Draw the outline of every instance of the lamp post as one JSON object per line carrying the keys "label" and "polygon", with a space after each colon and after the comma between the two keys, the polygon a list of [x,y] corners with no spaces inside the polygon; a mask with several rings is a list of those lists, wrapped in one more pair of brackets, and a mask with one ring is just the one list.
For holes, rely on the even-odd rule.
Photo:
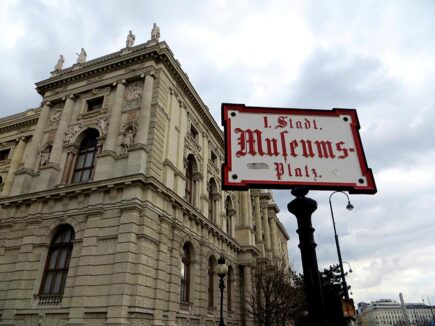
{"label": "lamp post", "polygon": [[347,264],[349,267],[349,272],[347,273],[353,273],[353,271],[349,262],[345,261],[343,261],[343,264]]}
{"label": "lamp post", "polygon": [[228,268],[226,264],[225,263],[225,258],[221,256],[218,260],[218,263],[216,268],[216,272],[219,277],[219,288],[221,293],[220,304],[220,317],[219,326],[225,326],[224,320],[223,317],[223,292],[225,287],[224,282],[224,278],[228,273]]}
{"label": "lamp post", "polygon": [[329,197],[329,203],[331,214],[333,224],[335,240],[336,247],[338,256],[341,275],[345,298],[347,300],[349,299],[349,295],[348,288],[345,277],[343,265],[338,237],[336,230],[336,226],[334,216],[331,199],[332,196],[337,193],[341,193],[345,195],[347,197],[348,203],[346,207],[348,210],[352,210],[354,207],[350,202],[349,196],[344,192],[342,191],[334,191]]}
{"label": "lamp post", "polygon": [[423,295],[422,298],[424,304],[424,297],[427,297],[430,309],[431,309],[432,319],[431,325],[432,324],[434,324],[435,322],[435,317],[432,307],[429,297],[427,295]]}

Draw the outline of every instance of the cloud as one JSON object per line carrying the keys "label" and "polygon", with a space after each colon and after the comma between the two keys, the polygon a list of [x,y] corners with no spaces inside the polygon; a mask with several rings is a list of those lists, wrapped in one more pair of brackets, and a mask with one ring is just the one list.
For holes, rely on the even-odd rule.
{"label": "cloud", "polygon": [[[353,2],[338,0],[325,2],[313,1],[277,1],[220,0],[203,2],[191,1],[73,1],[49,0],[28,2],[22,0],[0,2],[0,56],[5,67],[0,74],[1,117],[39,106],[41,98],[34,90],[34,82],[48,78],[61,53],[65,56],[67,66],[72,65],[80,48],[85,47],[89,60],[124,48],[128,29],[136,34],[136,45],[149,40],[152,23],[157,22],[161,28],[162,39],[167,42],[216,120],[220,123],[220,106],[222,102],[244,103],[248,105],[330,109],[335,106],[357,108],[361,126],[360,131],[369,166],[373,169],[379,193],[372,196],[350,196],[355,208],[351,213],[345,209],[346,198],[338,193],[332,199],[342,253],[355,272],[348,276],[356,301],[368,301],[385,297],[396,298],[399,288],[411,300],[419,301],[423,293],[435,298],[434,228],[432,207],[435,179],[435,148],[433,144],[435,119],[435,64],[433,56],[435,49],[434,1],[420,1],[416,4],[405,1],[383,2],[375,1]],[[313,217],[320,269],[337,262],[332,224],[328,202],[329,192],[312,191],[309,195],[317,201],[319,206]],[[279,216],[290,234],[289,252],[295,267],[301,271],[296,220],[285,207],[292,198],[289,191],[274,191],[275,199],[281,210]]]}

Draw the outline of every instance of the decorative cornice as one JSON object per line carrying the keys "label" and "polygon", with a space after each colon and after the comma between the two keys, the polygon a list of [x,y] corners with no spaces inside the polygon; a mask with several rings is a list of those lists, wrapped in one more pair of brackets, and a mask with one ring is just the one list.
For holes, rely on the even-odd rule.
{"label": "decorative cornice", "polygon": [[0,119],[0,132],[7,132],[5,131],[21,128],[27,126],[36,124],[39,118],[40,108],[35,109],[30,109],[24,112],[9,116]]}
{"label": "decorative cornice", "polygon": [[203,120],[213,133],[223,148],[223,133],[210,113],[208,108],[203,102],[190,82],[187,74],[183,72],[179,63],[174,57],[172,52],[166,42],[161,42],[156,44],[153,42],[148,42],[131,48],[131,53],[125,54],[120,51],[86,62],[80,65],[80,69],[67,68],[62,70],[59,75],[53,77],[36,83],[36,90],[44,97],[46,92],[74,83],[96,77],[105,74],[110,71],[117,70],[131,66],[136,65],[141,62],[146,61],[153,60],[164,65],[179,84],[182,90],[189,99]]}

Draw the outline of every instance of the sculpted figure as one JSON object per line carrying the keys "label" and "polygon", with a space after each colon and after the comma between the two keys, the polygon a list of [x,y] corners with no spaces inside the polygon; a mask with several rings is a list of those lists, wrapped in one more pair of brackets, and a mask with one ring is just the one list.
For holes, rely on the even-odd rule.
{"label": "sculpted figure", "polygon": [[128,36],[127,37],[126,43],[126,47],[129,48],[133,46],[135,41],[135,36],[130,29]]}
{"label": "sculpted figure", "polygon": [[108,126],[109,124],[108,117],[103,117],[98,120],[98,124],[101,130],[102,134],[102,135],[106,135],[108,131]]}
{"label": "sculpted figure", "polygon": [[151,37],[152,41],[154,39],[158,41],[159,41],[160,35],[160,28],[155,24],[157,23],[153,23],[153,27],[151,33]]}
{"label": "sculpted figure", "polygon": [[51,151],[51,147],[47,146],[41,153],[40,166],[46,166],[48,164],[50,157]]}
{"label": "sculpted figure", "polygon": [[127,154],[128,150],[128,149],[132,147],[134,143],[134,132],[133,128],[129,127],[124,133],[123,138],[121,144],[121,153],[123,154]]}
{"label": "sculpted figure", "polygon": [[86,58],[87,54],[85,50],[83,49],[85,48],[81,48],[81,52],[79,53],[75,53],[78,55],[77,62],[78,63],[82,63],[86,62]]}
{"label": "sculpted figure", "polygon": [[63,55],[60,55],[60,58],[58,60],[57,64],[56,64],[54,69],[55,71],[59,71],[63,69],[63,65],[65,61]]}

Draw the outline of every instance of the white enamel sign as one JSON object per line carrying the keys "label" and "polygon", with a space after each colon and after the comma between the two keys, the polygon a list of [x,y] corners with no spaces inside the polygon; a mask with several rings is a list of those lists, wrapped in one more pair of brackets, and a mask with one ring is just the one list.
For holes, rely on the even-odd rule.
{"label": "white enamel sign", "polygon": [[311,189],[338,190],[347,190],[352,193],[376,193],[376,187],[372,173],[367,165],[359,134],[359,125],[356,109],[315,110],[248,107],[242,104],[222,104],[222,122],[224,127],[226,160],[222,168],[224,189],[269,188],[292,188],[298,186],[305,186]]}

